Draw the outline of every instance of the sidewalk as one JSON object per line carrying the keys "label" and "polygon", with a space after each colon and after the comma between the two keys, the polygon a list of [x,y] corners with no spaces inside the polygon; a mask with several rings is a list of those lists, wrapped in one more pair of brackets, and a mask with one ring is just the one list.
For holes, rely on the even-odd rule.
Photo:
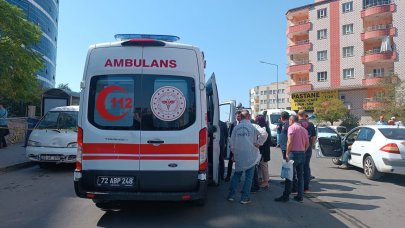
{"label": "sidewalk", "polygon": [[27,159],[25,155],[25,147],[23,147],[24,143],[20,143],[16,144],[8,144],[8,147],[0,149],[0,173],[6,172],[12,170],[20,168],[27,167],[31,166],[35,164]]}

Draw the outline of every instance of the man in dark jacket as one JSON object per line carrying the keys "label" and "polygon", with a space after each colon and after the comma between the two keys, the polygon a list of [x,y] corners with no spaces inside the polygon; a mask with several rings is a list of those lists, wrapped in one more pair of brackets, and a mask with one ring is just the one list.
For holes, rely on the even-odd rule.
{"label": "man in dark jacket", "polygon": [[220,130],[220,155],[219,160],[220,158],[219,165],[219,169],[221,179],[225,178],[224,177],[225,171],[225,161],[224,159],[226,155],[226,151],[228,138],[228,128],[226,123],[222,121],[219,122]]}

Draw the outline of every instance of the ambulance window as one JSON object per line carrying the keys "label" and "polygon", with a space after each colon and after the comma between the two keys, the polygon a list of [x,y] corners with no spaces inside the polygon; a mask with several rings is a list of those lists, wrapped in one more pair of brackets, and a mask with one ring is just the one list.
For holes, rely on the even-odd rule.
{"label": "ambulance window", "polygon": [[158,130],[179,130],[184,129],[190,126],[195,122],[196,116],[195,87],[194,79],[190,77],[172,76],[144,75],[142,82],[142,120],[141,129],[153,131]]}
{"label": "ambulance window", "polygon": [[141,75],[105,75],[103,76],[96,76],[92,78],[90,85],[90,91],[88,116],[89,122],[100,129],[117,130],[140,130],[140,113]]}

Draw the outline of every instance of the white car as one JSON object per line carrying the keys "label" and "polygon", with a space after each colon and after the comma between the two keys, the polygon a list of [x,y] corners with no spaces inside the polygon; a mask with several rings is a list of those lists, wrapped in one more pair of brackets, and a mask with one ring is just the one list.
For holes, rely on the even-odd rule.
{"label": "white car", "polygon": [[47,112],[45,116],[38,123],[30,135],[27,143],[26,152],[26,156],[31,160],[39,163],[41,167],[45,166],[50,163],[75,163],[77,151],[77,125],[79,106],[64,106],[54,108]]}
{"label": "white car", "polygon": [[344,151],[351,145],[349,164],[363,169],[366,176],[369,179],[375,180],[380,178],[382,173],[392,173],[405,175],[405,127],[382,125],[369,125],[354,128],[342,138],[338,133],[332,133],[319,137],[318,135],[319,150],[317,151],[319,156],[324,157],[330,157],[334,158],[341,157]]}

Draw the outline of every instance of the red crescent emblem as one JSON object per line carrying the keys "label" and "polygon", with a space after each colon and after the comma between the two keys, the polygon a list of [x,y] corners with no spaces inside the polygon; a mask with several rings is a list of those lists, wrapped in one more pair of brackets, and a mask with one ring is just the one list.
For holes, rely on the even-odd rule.
{"label": "red crescent emblem", "polygon": [[118,116],[113,115],[108,112],[105,107],[105,101],[107,97],[111,92],[116,91],[120,91],[124,93],[127,93],[127,91],[121,87],[112,85],[113,86],[109,86],[101,91],[96,100],[96,108],[101,116],[105,119],[112,121],[116,121],[121,119],[125,117],[128,113],[130,111],[127,111],[124,113]]}

